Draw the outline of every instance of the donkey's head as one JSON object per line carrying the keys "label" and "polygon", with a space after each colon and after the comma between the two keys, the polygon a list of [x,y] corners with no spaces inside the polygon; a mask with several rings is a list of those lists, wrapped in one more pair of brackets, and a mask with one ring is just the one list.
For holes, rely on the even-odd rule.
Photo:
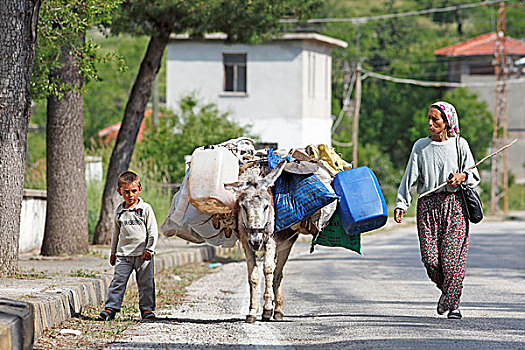
{"label": "donkey's head", "polygon": [[226,188],[235,191],[237,195],[237,201],[239,220],[239,229],[246,233],[248,242],[254,251],[260,250],[268,240],[273,233],[274,227],[274,218],[273,197],[268,189],[273,185],[284,169],[285,161],[281,161],[273,171],[262,177],[258,169],[248,169],[241,177],[239,183],[225,185]]}

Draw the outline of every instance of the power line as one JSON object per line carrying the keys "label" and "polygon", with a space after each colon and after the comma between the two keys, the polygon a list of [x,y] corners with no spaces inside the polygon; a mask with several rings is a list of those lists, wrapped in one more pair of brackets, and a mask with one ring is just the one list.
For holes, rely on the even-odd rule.
{"label": "power line", "polygon": [[431,81],[424,81],[412,79],[400,78],[393,77],[373,72],[363,69],[366,74],[364,77],[370,76],[371,77],[392,82],[399,83],[409,84],[426,87],[451,87],[455,88],[460,87],[482,87],[486,86],[490,87],[503,84],[510,84],[525,83],[525,78],[522,78],[510,80],[501,83],[491,82],[479,82],[463,83]]}
{"label": "power line", "polygon": [[468,4],[458,5],[441,8],[433,8],[424,10],[404,12],[405,13],[397,13],[374,16],[343,18],[326,18],[310,19],[305,21],[301,21],[296,19],[281,19],[280,23],[324,23],[345,22],[349,22],[355,24],[363,24],[372,21],[411,16],[434,13],[456,11],[460,9],[479,7],[508,1],[508,0],[497,0],[493,1],[486,1]]}

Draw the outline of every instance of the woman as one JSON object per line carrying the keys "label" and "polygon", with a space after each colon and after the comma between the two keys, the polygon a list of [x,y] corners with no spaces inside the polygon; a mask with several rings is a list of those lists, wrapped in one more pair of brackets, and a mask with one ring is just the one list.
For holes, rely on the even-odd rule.
{"label": "woman", "polygon": [[[454,106],[446,102],[438,102],[431,105],[428,112],[428,126],[431,135],[415,142],[398,192],[394,215],[395,222],[401,223],[405,212],[411,203],[410,187],[417,183],[417,193],[421,194],[437,187],[442,183],[449,182],[446,186],[431,194],[418,199],[417,208],[417,223],[422,261],[430,278],[442,292],[436,311],[441,315],[448,311],[448,318],[458,319],[462,317],[459,306],[467,259],[469,224],[461,193],[458,186],[463,182],[472,187],[479,183],[479,174],[476,168],[460,173],[458,167],[458,156],[455,139],[459,136],[459,126],[457,114]],[[475,164],[468,142],[461,138],[459,143],[465,169]]]}

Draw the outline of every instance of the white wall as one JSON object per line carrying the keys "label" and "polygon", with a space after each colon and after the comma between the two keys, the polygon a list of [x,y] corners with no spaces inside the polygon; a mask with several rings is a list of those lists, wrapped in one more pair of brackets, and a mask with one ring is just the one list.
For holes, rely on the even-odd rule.
{"label": "white wall", "polygon": [[24,253],[32,251],[40,251],[44,235],[46,211],[46,191],[32,190],[24,190],[24,195],[22,203],[21,219],[20,224],[19,247],[19,253]]}
{"label": "white wall", "polygon": [[[260,135],[263,142],[277,142],[280,148],[303,147],[310,143],[331,143],[330,130],[331,125],[330,110],[330,97],[331,93],[330,74],[331,61],[329,48],[306,41],[294,40],[283,40],[255,46],[241,45],[226,45],[219,41],[208,41],[194,42],[179,40],[169,42],[167,54],[167,108],[177,109],[180,98],[192,92],[196,92],[198,96],[208,102],[215,102],[221,111],[229,111],[232,118],[242,124],[251,124],[253,133]],[[223,93],[223,68],[222,57],[223,53],[247,53],[247,94]],[[308,51],[315,55],[315,96],[308,96]]]}
{"label": "white wall", "polygon": [[311,42],[304,42],[303,61],[303,77],[304,81],[303,88],[303,107],[302,115],[303,135],[301,147],[310,144],[318,144],[322,143],[331,144],[331,128],[332,124],[331,113],[331,59],[330,52],[323,46],[315,44]]}

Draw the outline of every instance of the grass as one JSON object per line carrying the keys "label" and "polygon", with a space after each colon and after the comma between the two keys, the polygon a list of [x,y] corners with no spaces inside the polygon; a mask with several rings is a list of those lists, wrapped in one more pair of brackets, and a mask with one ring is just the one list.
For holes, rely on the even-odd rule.
{"label": "grass", "polygon": [[36,271],[33,267],[31,270],[25,271],[18,271],[13,277],[17,279],[46,279],[51,278],[46,273],[46,271]]}
{"label": "grass", "polygon": [[[33,349],[40,350],[100,349],[115,341],[117,336],[133,325],[137,325],[141,321],[138,306],[138,291],[135,284],[126,291],[121,310],[113,321],[98,321],[98,315],[104,307],[85,307],[80,317],[71,318],[56,328],[46,329],[35,344]],[[157,309],[169,309],[181,304],[187,288],[192,282],[213,271],[205,266],[209,263],[192,263],[185,265],[163,270],[155,275]],[[80,336],[66,335],[60,333],[60,329],[73,329],[82,331]],[[162,315],[156,312],[158,317]]]}
{"label": "grass", "polygon": [[80,269],[79,269],[75,271],[69,274],[73,277],[92,278],[99,277],[100,275],[101,274],[95,271],[87,271]]}
{"label": "grass", "polygon": [[508,192],[509,209],[512,210],[525,210],[525,184],[514,184],[509,187]]}

